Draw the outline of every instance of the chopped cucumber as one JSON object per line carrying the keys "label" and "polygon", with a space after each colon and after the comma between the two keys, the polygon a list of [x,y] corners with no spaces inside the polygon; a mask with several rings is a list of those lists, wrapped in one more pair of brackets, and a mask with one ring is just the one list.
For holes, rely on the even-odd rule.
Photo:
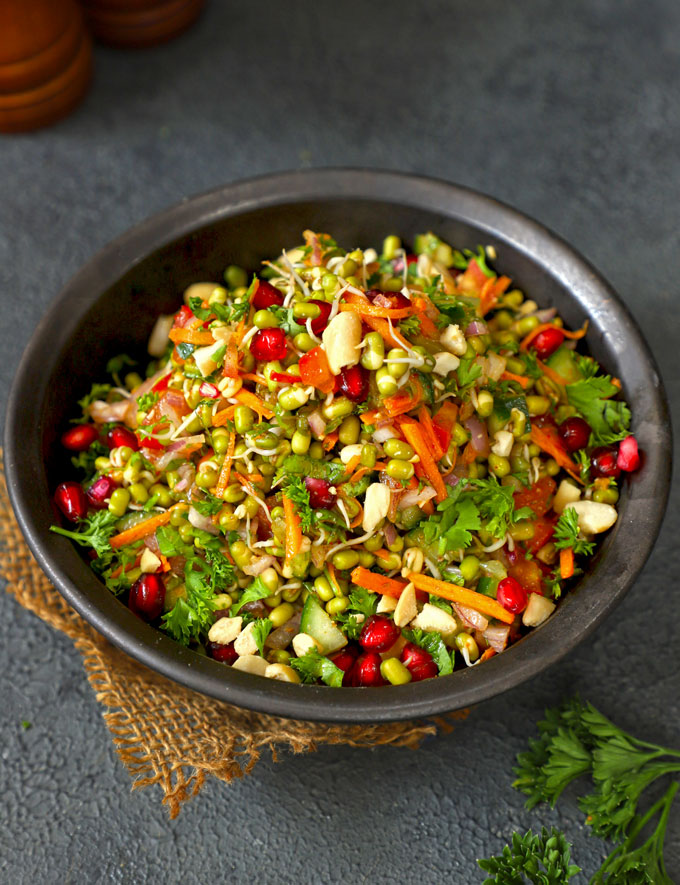
{"label": "chopped cucumber", "polygon": [[323,608],[315,596],[310,595],[307,599],[303,608],[300,626],[300,630],[315,639],[321,646],[321,654],[326,655],[336,652],[347,644],[347,639]]}
{"label": "chopped cucumber", "polygon": [[582,379],[582,374],[578,367],[574,358],[573,351],[563,346],[561,346],[550,355],[546,361],[546,364],[560,375],[564,380],[565,384],[572,384]]}

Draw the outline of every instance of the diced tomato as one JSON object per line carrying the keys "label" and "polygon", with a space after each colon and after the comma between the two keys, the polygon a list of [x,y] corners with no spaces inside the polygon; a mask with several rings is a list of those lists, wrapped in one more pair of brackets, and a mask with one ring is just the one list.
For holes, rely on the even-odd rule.
{"label": "diced tomato", "polygon": [[509,575],[515,578],[529,592],[537,593],[542,595],[542,573],[536,562],[529,560],[520,559],[516,564],[510,567],[508,571]]}
{"label": "diced tomato", "polygon": [[550,541],[554,533],[557,517],[551,517],[539,516],[535,522],[535,532],[533,538],[526,542],[526,547],[528,551],[534,554]]}
{"label": "diced tomato", "polygon": [[172,374],[171,372],[168,372],[158,380],[152,387],[152,391],[159,393],[165,391],[168,387]]}
{"label": "diced tomato", "polygon": [[444,452],[448,451],[449,446],[453,435],[445,428],[433,422],[433,430],[441,448]]}
{"label": "diced tomato", "polygon": [[174,317],[173,328],[183,328],[188,324],[196,319],[195,315],[187,305],[183,305]]}
{"label": "diced tomato", "polygon": [[552,477],[546,476],[528,488],[522,489],[514,494],[515,507],[518,509],[522,507],[529,507],[539,516],[545,515],[550,508],[551,504],[551,499],[556,489],[556,482]]}

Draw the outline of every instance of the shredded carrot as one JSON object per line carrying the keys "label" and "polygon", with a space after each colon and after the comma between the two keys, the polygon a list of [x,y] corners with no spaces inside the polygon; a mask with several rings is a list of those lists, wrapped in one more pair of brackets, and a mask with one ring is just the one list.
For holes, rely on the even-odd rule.
{"label": "shredded carrot", "polygon": [[168,523],[174,510],[181,505],[175,504],[167,510],[133,526],[118,534],[111,537],[109,543],[114,550],[128,545],[146,537],[156,531],[156,529]]}
{"label": "shredded carrot", "polygon": [[228,343],[227,347],[223,371],[224,376],[232,378],[237,378],[239,374],[238,368],[239,354],[237,346],[235,342],[232,340]]}
{"label": "shredded carrot", "polygon": [[537,365],[541,370],[544,375],[555,383],[561,386],[565,386],[567,382],[565,378],[550,366],[537,359],[536,361]]}
{"label": "shredded carrot", "polygon": [[579,483],[583,484],[580,475],[579,467],[570,457],[562,445],[555,428],[549,425],[542,427],[541,428],[533,421],[531,429],[531,441],[548,454]]}
{"label": "shredded carrot", "polygon": [[522,339],[520,346],[520,351],[526,351],[538,335],[545,330],[556,328],[563,334],[565,338],[574,339],[579,339],[585,336],[588,326],[588,320],[586,320],[581,328],[575,331],[570,331],[558,326],[553,323],[546,323],[540,324]]}
{"label": "shredded carrot", "polygon": [[611,377],[611,383],[620,390],[622,389],[622,384],[619,378],[615,377]]}
{"label": "shredded carrot", "polygon": [[266,385],[268,380],[263,376],[256,373],[242,373],[240,377],[244,380],[248,380],[253,381],[259,384]]}
{"label": "shredded carrot", "polygon": [[246,405],[268,420],[274,416],[274,412],[255,394],[242,388],[234,396],[241,404]]}
{"label": "shredded carrot", "polygon": [[383,560],[389,560],[392,555],[386,548],[382,548],[374,552],[373,555]]}
{"label": "shredded carrot", "polygon": [[567,579],[573,576],[574,572],[574,553],[573,548],[570,547],[565,549],[560,549],[560,556],[559,560],[560,564],[560,577],[563,579]]}
{"label": "shredded carrot", "polygon": [[384,414],[379,410],[375,410],[362,413],[360,416],[361,421],[366,424],[373,424]]}
{"label": "shredded carrot", "polygon": [[301,521],[294,504],[292,500],[282,493],[282,501],[285,519],[285,561],[289,563],[297,554],[300,550],[302,543]]}
{"label": "shredded carrot", "polygon": [[425,440],[429,447],[435,461],[439,461],[443,457],[444,451],[435,432],[432,416],[427,408],[424,404],[418,411],[418,418]]}
{"label": "shredded carrot", "polygon": [[215,413],[212,418],[212,423],[213,427],[217,427],[225,425],[230,420],[234,417],[236,407],[235,405],[231,405]]}
{"label": "shredded carrot", "polygon": [[475,610],[509,624],[513,623],[514,615],[508,611],[495,600],[485,595],[469,589],[421,574],[410,572],[407,576],[416,588],[444,599],[474,608]]}
{"label": "shredded carrot", "polygon": [[417,506],[422,510],[424,514],[429,516],[434,514],[434,505],[432,499],[428,499]]}
{"label": "shredded carrot", "polygon": [[497,654],[497,653],[493,648],[489,647],[484,651],[480,657],[480,662],[483,662],[491,658]]}
{"label": "shredded carrot", "polygon": [[525,389],[529,386],[530,382],[530,378],[526,376],[513,373],[507,370],[506,370],[500,375],[500,380],[505,381],[513,381],[519,383],[522,388]]}
{"label": "shredded carrot", "polygon": [[491,278],[483,285],[480,297],[480,313],[483,316],[495,307],[501,294],[506,290],[511,281],[509,277],[505,276],[497,278]]}
{"label": "shredded carrot", "polygon": [[338,440],[339,436],[337,431],[334,431],[325,437],[322,444],[325,452],[331,451],[334,447]]}
{"label": "shredded carrot", "polygon": [[236,330],[232,336],[231,341],[238,347],[241,343],[245,334],[246,324],[246,320],[245,316],[241,318]]}
{"label": "shredded carrot", "polygon": [[370,469],[377,471],[385,471],[387,467],[388,462],[376,462],[376,464]]}
{"label": "shredded carrot", "polygon": [[374,468],[367,467],[363,466],[356,470],[355,472],[350,478],[350,482],[355,483],[357,482],[370,471]]}
{"label": "shredded carrot", "polygon": [[402,432],[419,457],[422,466],[430,483],[435,490],[437,501],[441,502],[447,499],[447,490],[432,453],[429,449],[421,427],[415,422],[406,422],[401,425]]}
{"label": "shredded carrot", "polygon": [[242,484],[250,484],[250,482],[261,482],[264,478],[262,474],[258,473],[252,473],[245,477],[243,474],[236,472],[234,477]]}
{"label": "shredded carrot", "polygon": [[[134,560],[128,563],[123,567],[123,565],[118,566],[111,574],[111,578],[117,578],[121,576],[123,572],[127,572],[132,570],[138,566],[142,555],[142,551],[140,551]],[[161,561],[166,558],[161,555],[162,559]]]}
{"label": "shredded carrot", "polygon": [[384,409],[390,417],[395,417],[412,410],[422,401],[423,393],[423,389],[420,381],[413,379],[411,383],[413,389],[411,393],[406,389],[402,389],[395,394],[387,397],[383,400],[382,405]]}
{"label": "shredded carrot", "polygon": [[207,345],[214,344],[215,340],[211,332],[206,330],[201,330],[182,328],[174,328],[170,330],[169,339],[176,343],[187,343],[195,345]]}
{"label": "shredded carrot", "polygon": [[215,491],[215,496],[222,499],[229,484],[230,477],[236,440],[236,434],[230,432],[227,449],[218,480]]}
{"label": "shredded carrot", "polygon": [[433,428],[438,437],[443,450],[448,450],[458,416],[458,406],[451,400],[449,399],[444,401],[440,408],[433,418]]}
{"label": "shredded carrot", "polygon": [[382,338],[393,347],[402,348],[408,351],[412,348],[408,341],[402,336],[398,330],[394,328],[390,328],[390,325],[386,319],[378,317],[364,316],[362,321],[373,330],[379,332]]}
{"label": "shredded carrot", "polygon": [[463,451],[462,455],[462,459],[464,464],[468,465],[474,462],[477,456],[477,450],[473,446],[471,442],[468,442]]}
{"label": "shredded carrot", "polygon": [[359,502],[356,502],[360,509],[358,513],[350,523],[350,528],[355,528],[359,526],[363,522],[363,518],[364,514],[363,508]]}
{"label": "shredded carrot", "polygon": [[357,454],[350,459],[347,463],[345,469],[346,474],[352,475],[358,467],[361,461],[361,455]]}
{"label": "shredded carrot", "polygon": [[370,591],[398,599],[408,582],[391,578],[378,574],[358,565],[351,573],[351,579],[354,584]]}
{"label": "shredded carrot", "polygon": [[[411,315],[414,311],[412,306],[392,309],[384,307],[377,306],[365,300],[360,300],[356,295],[355,299],[339,304],[339,310],[343,312],[351,312],[356,313],[363,317],[365,316],[387,318],[394,320],[402,319]],[[345,299],[350,294],[346,292]]]}

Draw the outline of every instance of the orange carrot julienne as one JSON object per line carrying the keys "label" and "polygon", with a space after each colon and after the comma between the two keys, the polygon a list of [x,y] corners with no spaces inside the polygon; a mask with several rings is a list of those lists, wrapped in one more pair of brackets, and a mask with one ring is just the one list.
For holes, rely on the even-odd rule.
{"label": "orange carrot julienne", "polygon": [[268,380],[263,376],[256,373],[242,373],[240,377],[244,380],[248,380],[253,381],[259,384],[266,385]]}
{"label": "orange carrot julienne", "polygon": [[324,451],[331,451],[334,447],[338,440],[339,436],[338,431],[333,431],[324,438],[322,444]]}
{"label": "orange carrot julienne", "polygon": [[351,579],[354,584],[370,591],[398,599],[408,582],[387,577],[371,571],[358,565],[351,573]]}
{"label": "orange carrot julienne", "polygon": [[430,483],[435,490],[437,501],[441,502],[447,499],[447,490],[432,453],[429,449],[419,425],[414,423],[402,423],[401,428],[402,432],[419,457],[422,466]]}
{"label": "orange carrot julienne", "polygon": [[387,397],[383,400],[382,405],[384,409],[390,417],[396,417],[413,409],[422,402],[423,392],[422,386],[418,380],[414,379],[411,383],[413,387],[412,393],[406,389],[402,389],[395,394]]}
{"label": "orange carrot julienne", "polygon": [[345,469],[346,474],[349,474],[351,477],[359,466],[361,459],[361,455],[357,454],[350,459],[347,463]]}
{"label": "orange carrot julienne", "polygon": [[573,576],[574,572],[574,553],[573,548],[560,549],[560,577],[563,579],[567,579]]}
{"label": "orange carrot julienne", "polygon": [[529,386],[530,380],[528,376],[520,375],[506,370],[500,375],[500,380],[505,381],[513,381],[519,383],[522,388],[525,389]]}
{"label": "orange carrot julienne", "polygon": [[490,278],[489,284],[484,284],[480,297],[480,312],[483,317],[488,311],[494,308],[500,296],[507,288],[511,281],[509,277],[505,276],[497,278]]}
{"label": "orange carrot julienne", "polygon": [[393,347],[402,348],[408,351],[411,349],[409,342],[404,339],[397,329],[391,328],[387,320],[383,318],[370,316],[364,316],[362,319],[369,327],[380,334],[383,339]]}
{"label": "orange carrot julienne", "polygon": [[223,370],[224,377],[237,378],[239,374],[238,367],[238,349],[236,344],[233,340],[228,343],[226,353]]}
{"label": "orange carrot julienne", "polygon": [[197,345],[207,345],[214,344],[215,340],[211,332],[207,330],[200,330],[184,328],[174,328],[170,330],[169,339],[176,343],[187,343]]}
{"label": "orange carrot julienne", "polygon": [[181,505],[175,504],[167,510],[133,526],[130,528],[110,538],[109,543],[114,550],[128,545],[146,537],[156,531],[156,529],[168,523],[174,510]]}
{"label": "orange carrot julienne", "polygon": [[227,449],[218,479],[215,491],[215,496],[222,499],[229,484],[235,446],[236,438],[236,433],[230,433],[228,443]]}
{"label": "orange carrot julienne", "polygon": [[350,482],[355,483],[359,481],[362,477],[372,469],[364,466],[362,466],[352,474],[350,478]]}
{"label": "orange carrot julienne", "polygon": [[282,501],[285,519],[285,558],[286,562],[290,562],[298,553],[302,544],[302,539],[301,522],[292,500],[282,493]]}
{"label": "orange carrot julienne", "polygon": [[493,648],[489,647],[482,654],[480,658],[480,662],[483,662],[491,658],[497,654],[497,653]]}
{"label": "orange carrot julienne", "polygon": [[560,386],[565,386],[568,382],[561,374],[545,363],[538,359],[536,359],[537,365],[545,376]]}
{"label": "orange carrot julienne", "polygon": [[418,410],[418,419],[426,441],[433,455],[435,461],[439,461],[443,457],[444,452],[440,444],[434,429],[433,420],[428,408],[424,405]]}
{"label": "orange carrot julienne", "polygon": [[382,413],[380,410],[374,410],[372,411],[365,412],[360,415],[361,421],[366,424],[373,424],[381,417]]}
{"label": "orange carrot julienne", "polygon": [[383,560],[389,560],[392,554],[386,548],[382,548],[374,552],[373,555]]}
{"label": "orange carrot julienne", "polygon": [[246,322],[245,316],[241,318],[241,319],[232,337],[231,341],[238,347],[241,343],[245,334]]}
{"label": "orange carrot julienne", "polygon": [[578,466],[570,457],[562,445],[555,428],[550,426],[540,427],[533,421],[531,429],[531,441],[548,454],[579,483],[583,484]]}
{"label": "orange carrot julienne", "polygon": [[268,420],[274,416],[274,412],[255,394],[242,388],[235,394],[235,398],[243,405],[249,406],[256,412]]}
{"label": "orange carrot julienne", "polygon": [[367,316],[385,318],[396,320],[402,319],[411,315],[414,312],[412,307],[399,308],[391,309],[374,305],[367,301],[352,300],[339,305],[340,312],[351,312],[356,313],[363,317]]}
{"label": "orange carrot julienne", "polygon": [[235,405],[231,405],[215,413],[212,418],[212,425],[215,427],[223,426],[234,417],[236,407]]}
{"label": "orange carrot julienne", "polygon": [[539,325],[525,336],[520,343],[520,350],[525,351],[529,348],[531,344],[540,333],[548,329],[557,328],[563,334],[565,338],[573,339],[579,339],[585,336],[588,326],[588,320],[586,320],[581,328],[575,331],[570,331],[558,326],[553,323],[544,323]]}
{"label": "orange carrot julienne", "polygon": [[334,565],[329,561],[326,565],[326,569],[328,573],[329,580],[333,588],[335,593],[339,596],[341,593],[341,589],[339,585],[337,580],[336,571]]}
{"label": "orange carrot julienne", "polygon": [[444,599],[474,608],[475,610],[509,624],[513,623],[514,615],[508,611],[495,600],[485,595],[469,589],[421,574],[410,572],[407,576],[416,588]]}

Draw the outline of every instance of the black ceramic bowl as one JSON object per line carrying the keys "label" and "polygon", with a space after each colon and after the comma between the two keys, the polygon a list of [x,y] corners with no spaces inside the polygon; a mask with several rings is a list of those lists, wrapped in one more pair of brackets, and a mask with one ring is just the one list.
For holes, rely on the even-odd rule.
{"label": "black ceramic bowl", "polygon": [[[264,177],[227,186],[189,200],[142,223],[97,254],[64,289],[40,322],[21,362],[11,394],[6,433],[6,475],[19,523],[40,565],[71,605],[109,640],[146,665],[191,688],[231,703],[285,717],[331,721],[372,722],[421,717],[477,703],[538,675],[590,634],[624,596],[650,554],[664,513],[670,475],[670,429],[665,397],[656,366],[631,316],[609,286],[581,256],[544,227],[492,199],[449,183],[392,173],[357,170],[321,170]],[[217,278],[231,262],[256,270],[261,260],[298,241],[305,228],[328,231],[347,247],[378,245],[387,233],[397,233],[410,242],[415,233],[431,229],[460,248],[492,244],[498,252],[497,267],[543,306],[555,305],[569,327],[579,327],[586,316],[591,320],[586,343],[594,357],[620,379],[633,414],[633,428],[644,454],[643,468],[624,483],[618,519],[584,577],[545,624],[505,652],[480,666],[427,682],[380,689],[341,689],[287,684],[239,672],[190,651],[137,618],[104,588],[73,545],[47,530],[55,518],[50,493],[72,470],[58,439],[92,380],[104,377],[107,359],[122,351],[142,351],[157,313],[175,311],[184,288],[194,280]]]}

